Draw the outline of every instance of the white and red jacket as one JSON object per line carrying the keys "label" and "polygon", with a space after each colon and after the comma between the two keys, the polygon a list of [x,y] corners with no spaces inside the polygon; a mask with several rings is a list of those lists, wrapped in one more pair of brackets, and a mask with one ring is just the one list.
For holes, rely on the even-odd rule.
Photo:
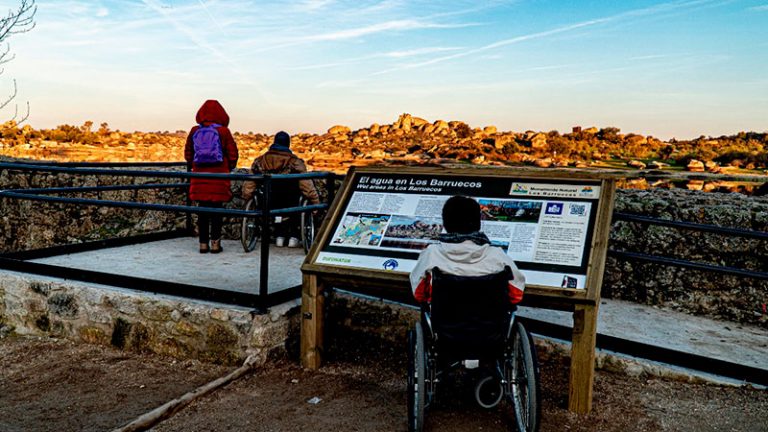
{"label": "white and red jacket", "polygon": [[459,243],[439,243],[431,245],[421,252],[418,262],[410,274],[410,282],[414,296],[418,302],[431,302],[431,290],[432,268],[440,268],[443,272],[459,276],[482,276],[500,272],[508,265],[512,270],[512,278],[508,283],[508,292],[510,303],[515,304],[519,303],[522,299],[525,286],[525,277],[519,270],[512,259],[504,253],[503,249],[487,244],[479,245],[470,240]]}

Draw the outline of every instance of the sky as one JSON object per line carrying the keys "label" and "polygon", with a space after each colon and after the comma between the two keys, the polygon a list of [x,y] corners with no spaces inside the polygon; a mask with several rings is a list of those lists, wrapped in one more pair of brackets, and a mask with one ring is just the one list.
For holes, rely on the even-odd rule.
{"label": "sky", "polygon": [[[394,122],[402,112],[429,120],[461,120],[473,127],[496,126],[502,131],[549,130],[570,131],[572,126],[618,127],[624,132],[680,139],[731,134],[741,131],[768,131],[768,0],[584,1],[519,0],[463,1],[350,0],[256,1],[232,0],[37,0],[36,28],[7,38],[13,57],[0,74],[0,95],[13,93],[13,80],[17,80],[20,112],[30,103],[29,125],[47,129],[58,125],[108,122],[111,128],[126,131],[189,130],[200,105],[207,99],[218,99],[231,116],[231,129],[272,134],[277,131],[322,133],[335,124],[359,128]],[[20,0],[0,0],[0,13],[18,6]],[[0,120],[14,116],[12,103],[0,111]]]}

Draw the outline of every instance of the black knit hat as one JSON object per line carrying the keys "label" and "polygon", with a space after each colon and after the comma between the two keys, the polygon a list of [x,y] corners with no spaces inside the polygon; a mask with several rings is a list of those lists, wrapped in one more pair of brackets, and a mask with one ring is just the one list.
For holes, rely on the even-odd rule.
{"label": "black knit hat", "polygon": [[280,150],[280,149],[284,150],[288,150],[290,147],[290,135],[283,131],[279,131],[275,136],[274,141],[271,148]]}

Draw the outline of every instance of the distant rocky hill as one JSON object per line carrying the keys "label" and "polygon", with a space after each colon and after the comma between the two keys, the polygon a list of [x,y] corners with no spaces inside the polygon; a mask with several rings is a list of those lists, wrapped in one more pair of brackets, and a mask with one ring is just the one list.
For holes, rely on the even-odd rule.
{"label": "distant rocky hill", "polygon": [[[570,133],[527,131],[523,132],[499,131],[496,126],[474,127],[460,121],[428,120],[407,114],[403,114],[392,124],[373,124],[369,127],[353,130],[344,125],[331,126],[325,134],[298,133],[292,137],[294,151],[305,159],[310,167],[316,170],[346,171],[350,165],[440,163],[444,161],[491,165],[533,165],[541,167],[591,167],[622,166],[628,169],[675,169],[695,172],[732,173],[743,169],[756,174],[765,174],[768,167],[768,133],[743,132],[736,135],[716,138],[702,136],[693,140],[664,142],[653,137],[630,133],[622,134],[618,128],[574,127]],[[51,130],[36,130],[28,125],[20,127],[13,122],[6,122],[0,129],[0,155],[44,159],[90,161],[182,161],[186,131],[144,133],[111,131],[105,122],[94,132],[92,121],[80,126],[63,125]],[[235,137],[241,152],[240,166],[245,167],[271,144],[272,136],[256,133],[235,133]]]}

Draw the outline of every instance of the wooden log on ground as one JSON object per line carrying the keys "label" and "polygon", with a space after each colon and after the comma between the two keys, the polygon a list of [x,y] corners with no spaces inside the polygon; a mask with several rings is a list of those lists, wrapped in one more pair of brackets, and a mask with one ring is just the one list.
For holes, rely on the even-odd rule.
{"label": "wooden log on ground", "polygon": [[200,387],[149,412],[142,415],[126,425],[113,430],[113,432],[133,432],[146,431],[160,422],[170,417],[197,399],[206,395],[219,388],[224,386],[254,370],[255,358],[250,355],[245,361],[243,365],[231,373],[208,383]]}

